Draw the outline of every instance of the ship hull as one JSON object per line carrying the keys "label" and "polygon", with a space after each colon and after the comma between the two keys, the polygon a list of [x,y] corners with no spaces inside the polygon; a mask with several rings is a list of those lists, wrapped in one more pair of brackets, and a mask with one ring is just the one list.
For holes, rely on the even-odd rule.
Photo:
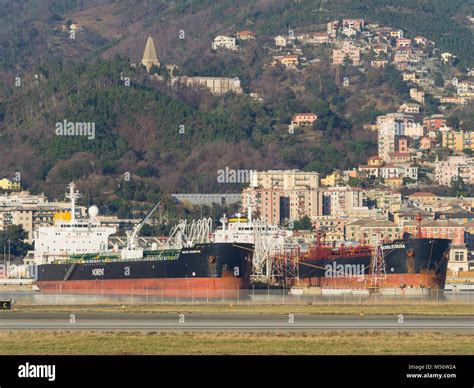
{"label": "ship hull", "polygon": [[55,281],[37,281],[37,285],[43,293],[93,295],[123,295],[160,296],[164,298],[232,298],[238,295],[241,289],[249,287],[244,279],[232,277],[225,277],[223,278],[172,278],[150,279],[141,279],[89,280]]}
{"label": "ship hull", "polygon": [[237,294],[239,289],[249,287],[252,262],[253,245],[247,244],[216,243],[214,244],[198,244],[190,248],[184,248],[179,251],[168,251],[164,254],[156,253],[137,260],[96,260],[76,261],[65,263],[39,265],[37,271],[38,275],[35,283],[42,292],[47,293],[160,295],[164,297],[225,297]]}
{"label": "ship hull", "polygon": [[298,266],[299,274],[299,284],[312,287],[335,288],[369,288],[373,287],[388,288],[431,288],[444,289],[446,277],[450,239],[432,239],[418,238],[409,240],[397,240],[390,244],[382,245],[384,254],[385,272],[384,276],[372,274],[372,255],[366,253],[359,255],[353,255],[319,258],[303,257]]}

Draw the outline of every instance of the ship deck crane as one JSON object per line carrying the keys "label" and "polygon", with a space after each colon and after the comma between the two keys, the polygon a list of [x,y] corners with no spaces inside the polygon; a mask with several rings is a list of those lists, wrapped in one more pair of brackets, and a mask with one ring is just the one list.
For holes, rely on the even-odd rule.
{"label": "ship deck crane", "polygon": [[127,247],[130,251],[131,250],[137,249],[138,243],[137,244],[137,239],[141,230],[145,224],[150,218],[155,211],[160,205],[162,201],[159,201],[145,216],[140,222],[133,230],[132,232],[128,231],[127,234]]}

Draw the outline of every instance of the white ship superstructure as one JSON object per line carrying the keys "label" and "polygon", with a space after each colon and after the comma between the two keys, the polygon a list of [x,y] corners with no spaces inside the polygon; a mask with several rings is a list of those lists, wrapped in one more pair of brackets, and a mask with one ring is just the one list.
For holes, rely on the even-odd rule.
{"label": "white ship superstructure", "polygon": [[246,243],[255,244],[256,240],[259,236],[264,236],[273,237],[275,246],[283,246],[285,239],[292,236],[292,230],[287,230],[279,226],[249,219],[243,217],[238,213],[235,217],[228,219],[225,216],[220,220],[222,225],[215,230],[213,241],[217,243],[231,242],[236,243]]}
{"label": "white ship superstructure", "polygon": [[34,231],[34,262],[37,264],[48,263],[54,261],[67,259],[71,255],[107,252],[108,248],[108,244],[109,236],[117,232],[116,227],[104,227],[97,219],[98,211],[97,207],[93,206],[89,208],[89,218],[82,220],[76,219],[76,199],[80,197],[79,192],[75,190],[75,186],[72,182],[69,186],[69,192],[65,196],[71,200],[71,220],[57,220],[54,226],[40,227]]}
{"label": "white ship superstructure", "polygon": [[221,220],[222,226],[218,227],[214,233],[213,237],[213,241],[217,243],[253,244],[254,248],[253,255],[253,272],[252,277],[257,280],[260,279],[267,279],[271,276],[272,260],[274,253],[281,251],[287,248],[293,235],[292,231],[273,224],[269,224],[258,220],[252,220],[252,214],[250,206],[247,218],[242,218],[240,213],[229,220],[224,216]]}

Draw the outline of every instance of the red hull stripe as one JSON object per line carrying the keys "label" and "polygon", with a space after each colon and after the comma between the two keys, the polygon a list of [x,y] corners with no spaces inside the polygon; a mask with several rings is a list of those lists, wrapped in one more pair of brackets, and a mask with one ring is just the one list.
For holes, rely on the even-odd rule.
{"label": "red hull stripe", "polygon": [[[444,289],[445,283],[445,277],[440,275],[428,274],[387,274],[384,280],[377,280],[376,285],[382,288],[399,288],[403,287],[410,288],[437,288]],[[299,280],[299,285],[304,285],[317,287],[334,288],[357,288],[364,289],[372,287],[374,284],[369,274],[359,278],[358,276],[348,277],[303,278]]]}
{"label": "red hull stripe", "polygon": [[43,293],[99,294],[154,295],[159,295],[165,297],[219,297],[230,297],[239,293],[239,289],[249,287],[242,278],[230,277],[224,277],[222,278],[174,278],[152,279],[128,279],[106,280],[82,280],[60,281],[39,281],[35,283]]}

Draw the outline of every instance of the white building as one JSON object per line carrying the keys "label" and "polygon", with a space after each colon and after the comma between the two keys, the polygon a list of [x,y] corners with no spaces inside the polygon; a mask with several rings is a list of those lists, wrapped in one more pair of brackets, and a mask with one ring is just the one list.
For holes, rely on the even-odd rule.
{"label": "white building", "polygon": [[275,44],[278,47],[286,47],[288,43],[288,42],[287,38],[281,35],[279,35],[274,38]]}
{"label": "white building", "polygon": [[214,40],[212,44],[212,49],[216,50],[220,48],[223,48],[231,50],[237,50],[236,39],[232,37],[222,36],[217,36]]}
{"label": "white building", "polygon": [[435,172],[436,182],[441,185],[447,186],[451,186],[453,182],[460,178],[467,184],[474,184],[474,158],[468,158],[464,156],[452,156],[447,159],[448,160],[435,162]]}
{"label": "white building", "polygon": [[423,136],[424,132],[423,126],[419,123],[415,121],[415,117],[411,115],[403,113],[390,113],[390,114],[379,116],[377,117],[378,139],[378,156],[382,157],[386,161],[390,159],[390,153],[396,152],[397,140],[400,136],[419,137]]}
{"label": "white building", "polygon": [[323,215],[343,215],[352,210],[363,206],[363,199],[362,190],[346,186],[342,186],[340,187],[325,188],[322,190],[323,202]]}

